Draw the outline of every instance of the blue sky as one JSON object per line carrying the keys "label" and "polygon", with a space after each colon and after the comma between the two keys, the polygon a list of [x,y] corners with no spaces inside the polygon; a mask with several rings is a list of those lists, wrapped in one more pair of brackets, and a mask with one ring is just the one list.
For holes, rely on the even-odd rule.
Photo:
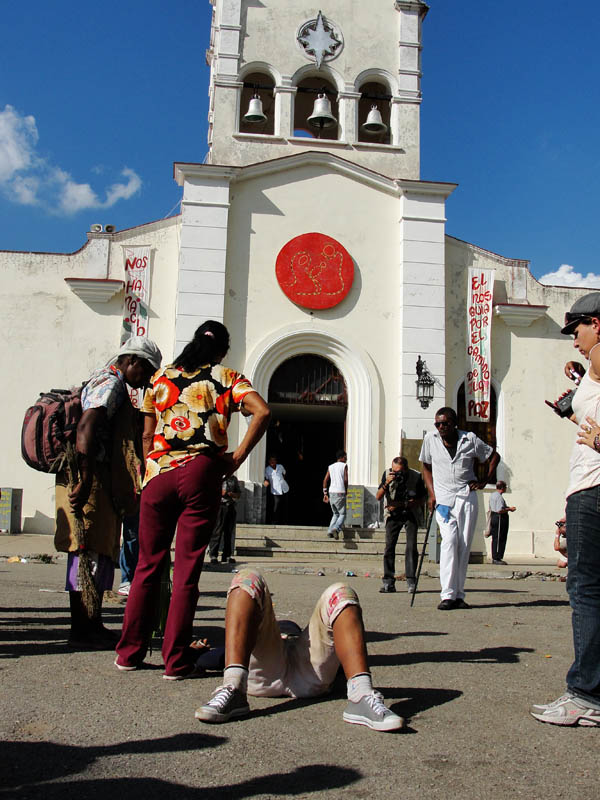
{"label": "blue sky", "polygon": [[[205,155],[208,70],[205,63],[211,12],[209,0],[129,0],[125,3],[105,0],[100,6],[67,0],[31,0],[27,4],[3,3],[3,46],[0,52],[0,249],[72,252],[83,244],[91,222],[114,223],[119,230],[175,213],[181,192],[172,179],[172,161],[202,161]],[[554,274],[554,282],[600,286],[600,265],[595,247],[598,207],[600,106],[599,102],[600,69],[597,48],[600,8],[593,2],[569,4],[555,0],[533,0],[517,5],[488,0],[431,0],[423,34],[423,102],[421,115],[422,179],[458,182],[459,186],[447,203],[447,233],[508,257],[530,259],[533,275]]]}

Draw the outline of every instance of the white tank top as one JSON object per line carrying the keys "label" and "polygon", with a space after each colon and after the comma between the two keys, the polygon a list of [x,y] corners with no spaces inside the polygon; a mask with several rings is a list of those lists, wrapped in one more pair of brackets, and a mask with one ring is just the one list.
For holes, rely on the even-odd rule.
{"label": "white tank top", "polygon": [[345,462],[337,461],[329,466],[328,468],[330,479],[329,493],[346,494],[346,488],[344,480],[345,471],[347,466]]}
{"label": "white tank top", "polygon": [[[584,444],[578,444],[575,440],[570,462],[570,476],[567,497],[574,493],[600,484],[600,453]],[[579,424],[577,430],[581,424],[585,422],[585,417],[589,416],[600,421],[600,383],[591,379],[587,372],[582,379],[572,402],[573,411]]]}

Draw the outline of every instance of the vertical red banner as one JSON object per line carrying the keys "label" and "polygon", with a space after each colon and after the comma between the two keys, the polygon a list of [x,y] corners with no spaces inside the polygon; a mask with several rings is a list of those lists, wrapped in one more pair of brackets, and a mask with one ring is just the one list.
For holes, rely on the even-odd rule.
{"label": "vertical red banner", "polygon": [[469,268],[468,276],[467,320],[467,372],[465,384],[466,421],[481,421],[485,422],[490,420],[491,356],[491,333],[493,289],[495,271]]}

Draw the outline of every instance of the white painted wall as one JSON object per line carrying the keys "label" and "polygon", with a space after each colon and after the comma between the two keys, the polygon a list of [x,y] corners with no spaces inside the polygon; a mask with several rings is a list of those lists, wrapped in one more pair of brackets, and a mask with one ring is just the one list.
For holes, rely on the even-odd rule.
{"label": "white painted wall", "polygon": [[[231,175],[224,318],[233,339],[228,364],[260,374],[265,386],[256,386],[266,394],[271,373],[295,346],[293,336],[312,337],[299,352],[315,352],[333,359],[351,384],[350,372],[362,376],[356,383],[355,398],[370,383],[366,401],[350,398],[347,447],[353,482],[375,485],[388,459],[400,451],[404,415],[407,420],[416,420],[420,436],[422,412],[414,394],[414,377],[405,373],[416,349],[431,363],[444,348],[443,330],[432,337],[423,326],[423,308],[437,296],[436,316],[443,329],[443,249],[444,199],[452,187],[418,184],[405,187],[332,160],[313,163],[301,155],[297,161],[237,171]],[[321,312],[304,309],[291,302],[278,287],[275,274],[276,257],[283,245],[295,236],[312,231],[322,232],[340,241],[356,262],[353,288],[339,306]],[[241,477],[259,481],[264,467],[260,447]],[[271,359],[268,372],[260,366],[260,357]],[[279,348],[278,361],[269,352],[268,347]],[[229,435],[233,443],[237,434],[235,421]],[[410,348],[410,359],[403,361],[403,348]],[[431,227],[419,227],[426,214]],[[368,428],[368,443],[361,435]],[[336,342],[346,344],[346,354]],[[197,172],[217,170],[199,167]],[[403,208],[408,218],[403,224]]]}
{"label": "white painted wall", "polygon": [[[502,459],[499,476],[510,484],[505,500],[518,508],[511,516],[507,555],[552,556],[554,521],[562,516],[564,509],[564,494],[568,480],[568,463],[577,428],[573,423],[560,419],[544,403],[545,399],[554,400],[564,391],[574,387],[563,375],[564,362],[577,356],[573,349],[572,338],[560,335],[564,314],[576,299],[591,290],[543,286],[534,279],[523,262],[516,262],[448,237],[446,245],[446,397],[449,404],[455,405],[457,387],[465,372],[467,271],[470,266],[495,270],[494,301],[549,306],[544,316],[527,327],[510,326],[495,314],[492,325],[492,378],[500,389],[499,448]],[[482,549],[488,545],[479,533],[473,548]],[[484,515],[480,512],[479,528],[484,529]],[[486,509],[491,489],[484,492]]]}
{"label": "white painted wall", "polygon": [[41,391],[74,385],[86,379],[93,369],[105,362],[118,349],[122,314],[123,290],[106,303],[85,302],[74,294],[65,282],[66,277],[124,279],[121,245],[149,245],[152,249],[152,280],[149,331],[168,359],[172,356],[174,341],[174,314],[177,273],[179,216],[116,234],[95,236],[79,251],[71,255],[38,253],[0,252],[0,290],[3,300],[2,346],[0,350],[0,366],[6,385],[2,407],[5,420],[10,420],[5,430],[4,445],[0,451],[0,486],[23,488],[23,526],[25,531],[49,533],[54,530],[54,478],[27,467],[20,454],[20,432],[25,409],[35,401]]}

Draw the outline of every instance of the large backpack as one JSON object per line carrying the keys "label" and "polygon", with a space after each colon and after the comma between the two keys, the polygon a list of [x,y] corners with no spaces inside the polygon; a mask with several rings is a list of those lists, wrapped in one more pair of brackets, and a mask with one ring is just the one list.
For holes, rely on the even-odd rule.
{"label": "large backpack", "polygon": [[68,390],[54,389],[46,393],[41,393],[36,403],[27,409],[23,423],[21,437],[21,450],[23,459],[30,467],[43,472],[50,473],[58,471],[67,444],[71,443],[75,446],[77,427],[82,415],[81,394],[84,385]]}

